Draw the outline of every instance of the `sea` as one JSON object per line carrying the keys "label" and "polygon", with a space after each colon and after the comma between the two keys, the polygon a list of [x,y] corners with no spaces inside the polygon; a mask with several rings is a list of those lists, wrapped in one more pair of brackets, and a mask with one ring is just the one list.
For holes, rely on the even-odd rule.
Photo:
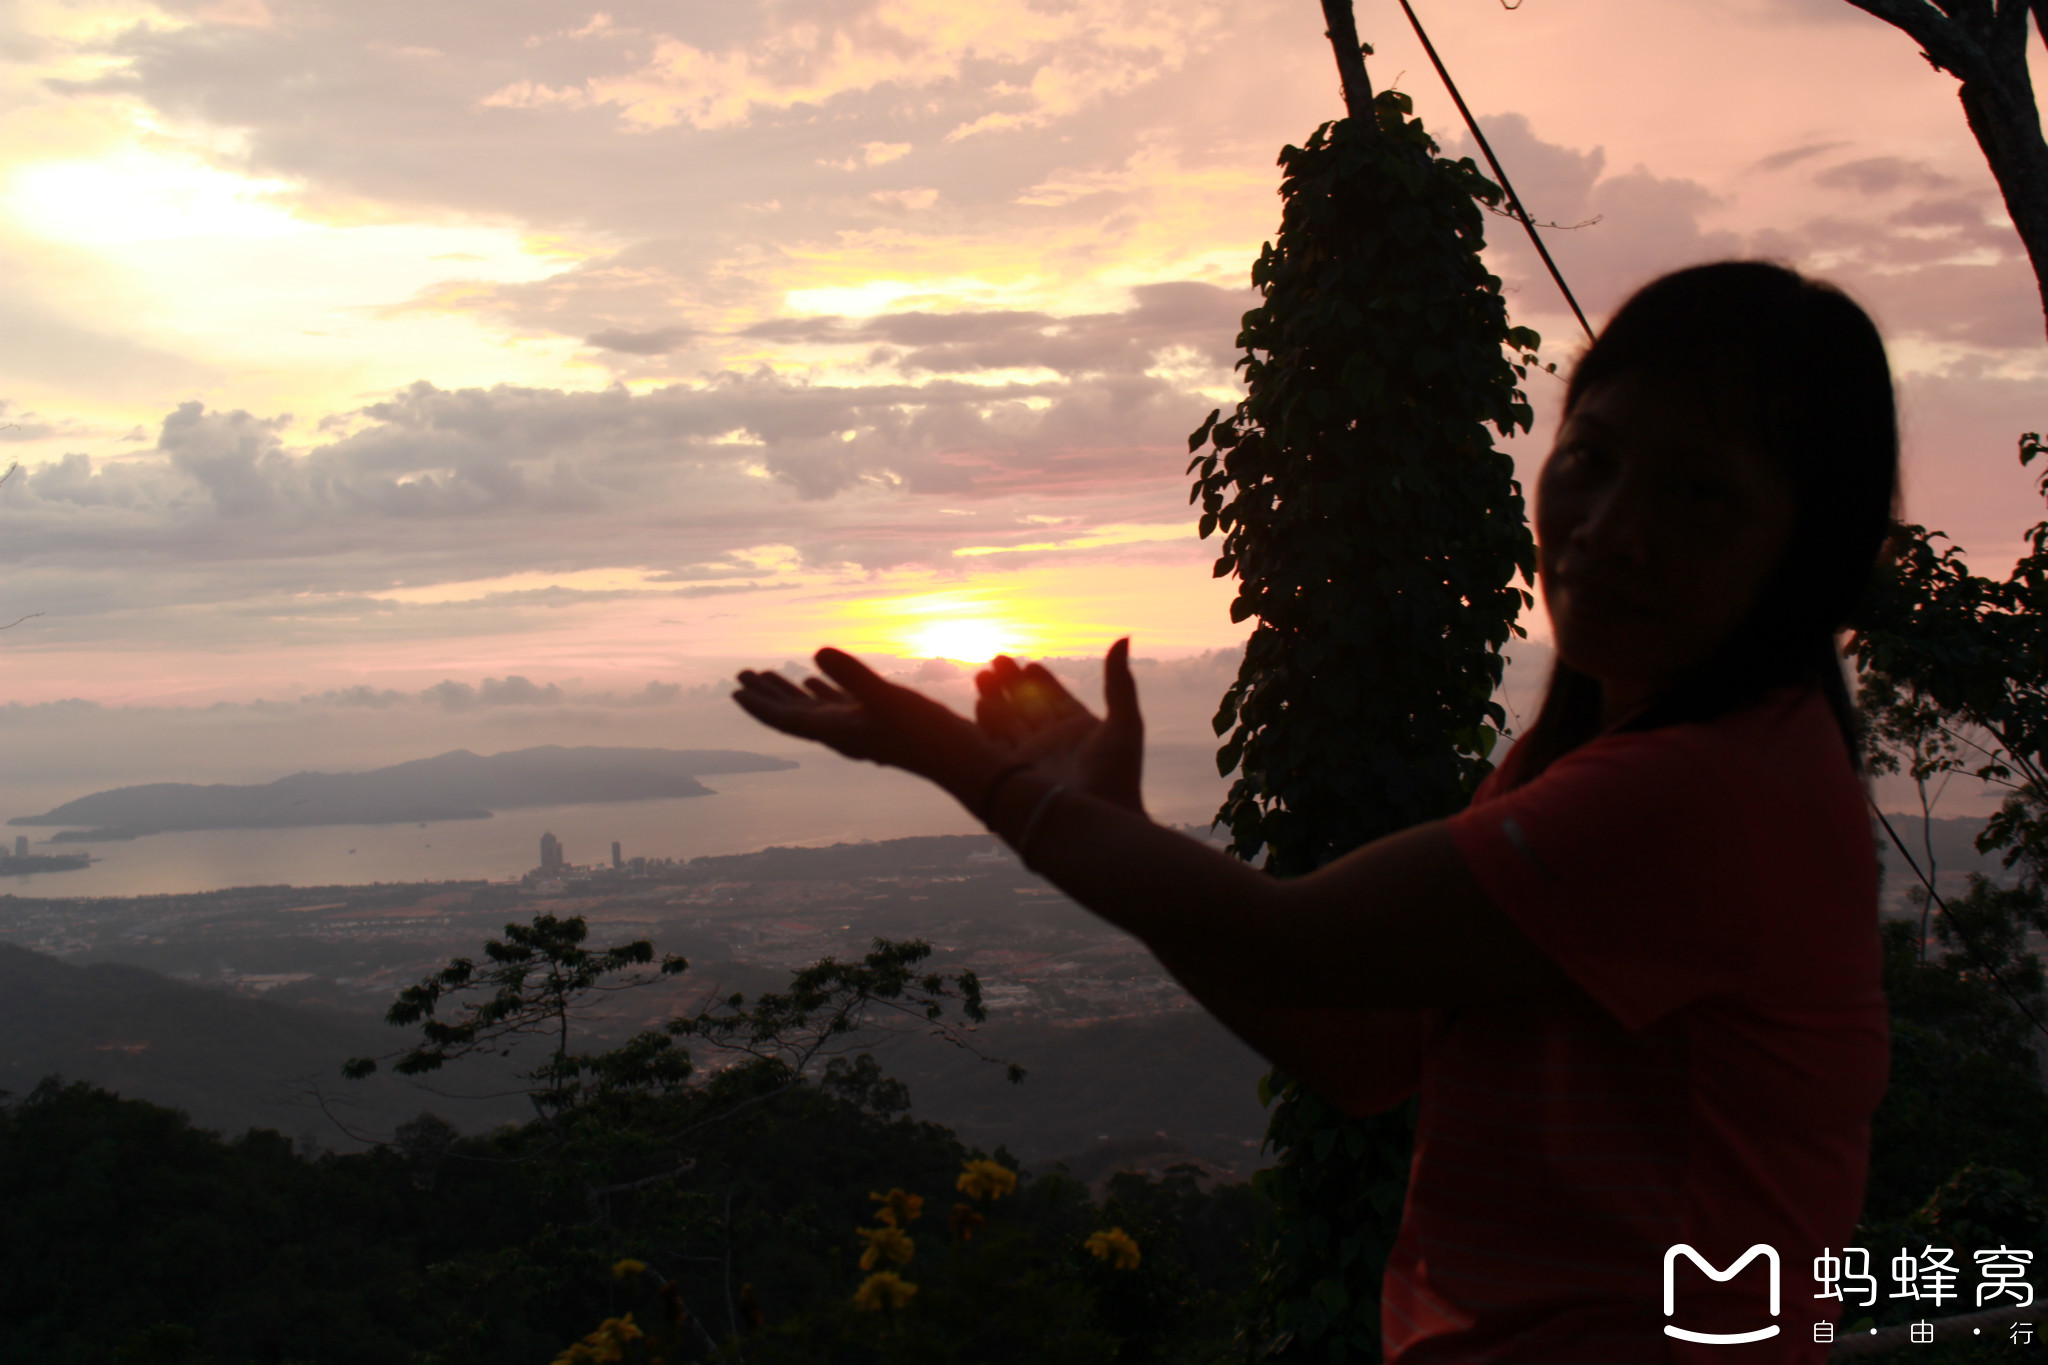
{"label": "sea", "polygon": [[[326,886],[395,882],[512,880],[538,865],[541,834],[556,835],[570,864],[608,866],[614,841],[624,857],[681,858],[752,852],[770,846],[817,846],[914,836],[978,833],[980,824],[935,787],[897,771],[825,756],[805,759],[798,769],[706,777],[714,795],[650,801],[581,804],[502,811],[488,819],[406,824],[165,833],[108,843],[46,845],[55,828],[0,827],[8,840],[27,833],[34,852],[89,852],[95,861],[83,869],[0,878],[0,894],[38,897],[114,897],[187,893],[260,885]],[[1153,817],[1172,824],[1208,825],[1228,785],[1214,774],[1213,747],[1157,744],[1148,751],[1146,798]]]}

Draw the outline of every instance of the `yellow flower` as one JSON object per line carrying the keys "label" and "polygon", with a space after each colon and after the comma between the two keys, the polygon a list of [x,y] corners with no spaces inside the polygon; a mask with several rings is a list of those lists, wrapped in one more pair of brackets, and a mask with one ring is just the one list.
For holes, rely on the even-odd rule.
{"label": "yellow flower", "polygon": [[972,1197],[999,1198],[1014,1191],[1017,1184],[1017,1177],[1015,1172],[992,1160],[978,1159],[966,1162],[956,1184],[958,1190]]}
{"label": "yellow flower", "polygon": [[612,1268],[614,1277],[623,1281],[641,1276],[647,1268],[645,1262],[631,1258],[625,1258],[616,1262]]}
{"label": "yellow flower", "polygon": [[1118,1226],[1104,1231],[1097,1231],[1086,1239],[1084,1246],[1093,1256],[1110,1262],[1118,1270],[1136,1269],[1140,1260],[1140,1252],[1134,1240]]}
{"label": "yellow flower", "polygon": [[884,1260],[906,1265],[914,1255],[914,1242],[908,1235],[896,1227],[886,1226],[856,1229],[857,1235],[867,1244],[860,1260],[861,1270],[873,1270]]}
{"label": "yellow flower", "polygon": [[627,1342],[645,1337],[628,1313],[622,1317],[606,1319],[592,1332],[558,1356],[555,1365],[598,1365],[602,1363],[619,1361],[624,1358]]}
{"label": "yellow flower", "polygon": [[853,1296],[854,1306],[865,1311],[895,1311],[906,1307],[917,1292],[917,1286],[903,1280],[892,1271],[880,1271],[868,1276]]}
{"label": "yellow flower", "polygon": [[975,1210],[972,1205],[964,1203],[955,1203],[949,1221],[949,1228],[954,1237],[963,1242],[971,1239],[975,1232],[986,1226],[987,1219]]}
{"label": "yellow flower", "polygon": [[923,1200],[921,1196],[907,1193],[900,1188],[892,1188],[886,1195],[871,1192],[870,1199],[885,1206],[876,1213],[877,1220],[892,1227],[899,1227],[920,1217]]}

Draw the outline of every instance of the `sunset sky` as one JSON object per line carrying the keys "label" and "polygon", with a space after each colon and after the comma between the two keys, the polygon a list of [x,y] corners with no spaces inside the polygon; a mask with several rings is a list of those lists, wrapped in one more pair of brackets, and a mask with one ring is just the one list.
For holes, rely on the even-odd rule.
{"label": "sunset sky", "polygon": [[[1185,433],[1237,396],[1231,370],[1249,263],[1277,223],[1275,152],[1341,111],[1315,0],[1225,6],[1205,0],[760,0],[747,4],[406,0],[20,0],[0,10],[1,443],[23,467],[0,491],[1,618],[40,613],[5,634],[5,701],[184,705],[519,678],[628,695],[652,682],[704,684],[744,659],[778,663],[826,642],[902,657],[1094,652],[1127,630],[1151,658],[1188,656],[1240,640],[1185,505]],[[1416,0],[1531,209],[1560,224],[1554,252],[1595,319],[1659,270],[1733,253],[1772,255],[1841,282],[1873,309],[1891,340],[1907,411],[1909,515],[1952,532],[1981,568],[2004,568],[2040,509],[2013,454],[2016,435],[2045,424],[2043,322],[2031,277],[1953,93],[1901,34],[1834,0]],[[1358,0],[1375,83],[1403,88],[1448,149],[1469,149],[1394,0]],[[1569,366],[1576,334],[1510,223],[1494,220],[1490,259],[1549,358]],[[1532,392],[1547,421],[1563,388],[1547,377]],[[1533,477],[1542,433],[1516,450]]]}

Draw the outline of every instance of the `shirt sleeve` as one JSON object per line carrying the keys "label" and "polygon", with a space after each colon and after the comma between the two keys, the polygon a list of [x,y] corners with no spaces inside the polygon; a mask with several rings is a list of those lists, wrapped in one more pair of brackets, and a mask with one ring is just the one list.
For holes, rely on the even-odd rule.
{"label": "shirt sleeve", "polygon": [[1640,1029],[1695,1001],[1744,991],[1753,981],[1760,958],[1759,883],[1751,840],[1743,827],[1742,801],[1704,748],[1674,728],[1602,737],[1559,759],[1532,782],[1466,810],[1448,822],[1454,845],[1489,898],[1559,967],[1627,1029]]}

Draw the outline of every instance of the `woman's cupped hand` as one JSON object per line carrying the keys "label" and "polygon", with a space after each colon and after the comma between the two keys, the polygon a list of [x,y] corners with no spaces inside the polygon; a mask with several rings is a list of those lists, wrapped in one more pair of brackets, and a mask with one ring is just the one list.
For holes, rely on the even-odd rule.
{"label": "woman's cupped hand", "polygon": [[1104,662],[1105,717],[1096,717],[1042,664],[1021,665],[1001,655],[976,680],[978,695],[976,718],[980,730],[1003,743],[1017,761],[1029,761],[1050,780],[1140,812],[1144,727],[1129,661],[1129,640],[1124,638],[1110,648]]}

